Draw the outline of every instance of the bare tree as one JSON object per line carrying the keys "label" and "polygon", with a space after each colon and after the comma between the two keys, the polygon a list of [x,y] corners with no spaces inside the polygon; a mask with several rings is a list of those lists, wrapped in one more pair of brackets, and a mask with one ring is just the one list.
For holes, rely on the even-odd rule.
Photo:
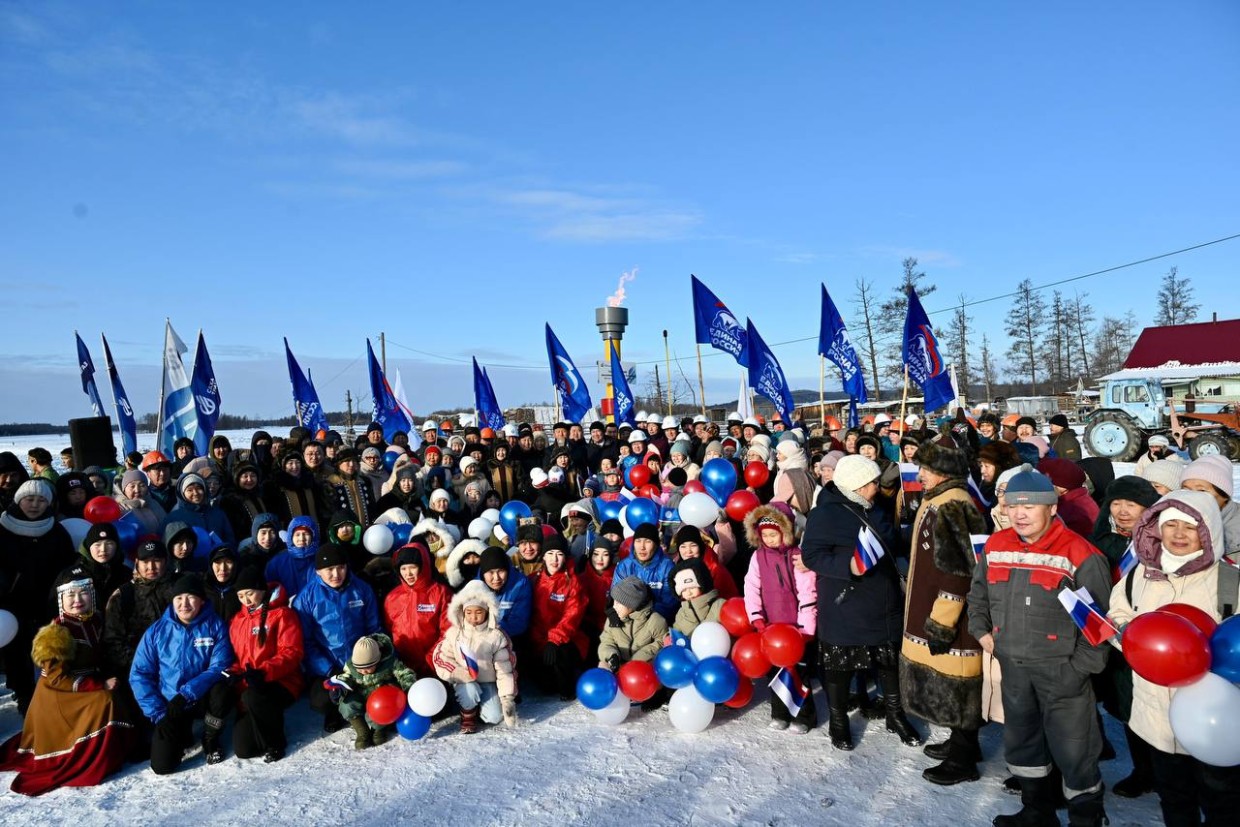
{"label": "bare tree", "polygon": [[1072,301],[1068,303],[1068,315],[1072,329],[1072,337],[1077,345],[1077,349],[1081,356],[1080,372],[1078,376],[1089,376],[1089,348],[1085,341],[1089,335],[1089,328],[1094,322],[1094,308],[1086,299],[1090,294],[1075,293],[1072,297]]}
{"label": "bare tree", "polygon": [[854,308],[862,320],[862,337],[857,343],[858,354],[862,361],[869,363],[871,376],[869,390],[875,402],[881,400],[881,390],[879,372],[879,355],[883,343],[879,328],[879,321],[876,317],[877,309],[877,300],[874,293],[873,283],[859,277],[856,282],[856,292],[854,296]]}
{"label": "bare tree", "polygon": [[1007,352],[1012,374],[1019,377],[1028,377],[1031,396],[1037,394],[1039,358],[1039,349],[1046,325],[1046,302],[1034,288],[1030,279],[1025,279],[1018,285],[1016,295],[1005,322],[1005,333],[1013,340]]}
{"label": "bare tree", "polygon": [[1094,338],[1093,362],[1094,372],[1098,375],[1105,375],[1121,369],[1132,347],[1135,338],[1136,318],[1130,310],[1123,318],[1104,317]]}
{"label": "bare tree", "polygon": [[917,269],[918,259],[908,256],[902,262],[903,269],[901,283],[893,289],[893,297],[881,303],[879,317],[880,329],[887,340],[888,356],[886,372],[889,377],[902,384],[903,380],[903,360],[902,356],[903,330],[908,308],[908,289],[915,289],[921,300],[937,290],[936,285],[921,282],[926,278],[926,274]]}
{"label": "bare tree", "polygon": [[1069,371],[1066,368],[1068,358],[1064,351],[1067,343],[1066,326],[1066,314],[1062,294],[1057,289],[1053,293],[1046,320],[1047,334],[1041,341],[1039,349],[1040,356],[1053,392],[1062,385]]}
{"label": "bare tree", "polygon": [[986,397],[988,402],[993,401],[993,386],[996,380],[995,371],[987,333],[982,335],[982,340],[980,357],[981,361],[981,379],[985,386],[986,390]]}
{"label": "bare tree", "polygon": [[962,293],[958,298],[960,304],[954,309],[946,330],[946,348],[948,360],[955,364],[958,382],[964,391],[964,396],[968,396],[968,387],[976,380],[976,372],[969,361],[969,336],[973,319],[966,311],[967,297]]}
{"label": "bare tree", "polygon": [[1156,326],[1167,326],[1187,323],[1195,320],[1200,307],[1200,303],[1193,303],[1194,292],[1190,279],[1178,277],[1178,268],[1173,266],[1164,277],[1158,293],[1158,310],[1154,322]]}

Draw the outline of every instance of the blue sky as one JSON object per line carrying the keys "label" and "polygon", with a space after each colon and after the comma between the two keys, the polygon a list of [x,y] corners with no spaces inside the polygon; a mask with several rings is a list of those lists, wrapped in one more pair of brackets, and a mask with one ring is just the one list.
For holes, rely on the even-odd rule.
{"label": "blue sky", "polygon": [[[929,311],[1006,292],[1024,277],[1040,284],[1240,232],[1240,106],[1240,6],[1234,3],[844,4],[369,4],[229,5],[161,2],[0,2],[0,286],[7,311],[0,329],[0,421],[58,421],[89,413],[76,376],[72,330],[80,330],[102,366],[97,334],[106,332],[137,410],[155,409],[163,318],[169,316],[186,342],[204,329],[228,412],[270,415],[291,411],[280,338],[286,335],[329,408],[342,407],[345,388],[366,396],[364,337],[387,331],[389,365],[400,368],[415,410],[472,405],[469,356],[487,365],[502,405],[550,398],[541,329],[548,320],[581,367],[603,357],[592,315],[630,271],[625,361],[662,360],[665,327],[676,356],[693,356],[688,274],[696,274],[772,343],[818,334],[818,283],[824,280],[849,323],[854,280],[864,276],[885,292],[898,282],[903,256],[914,255],[940,291],[924,301]],[[1158,281],[1172,264],[1193,281],[1204,315],[1238,316],[1239,240],[1080,282],[1100,314],[1152,317]],[[814,341],[775,348],[795,387],[818,387]],[[739,372],[726,356],[706,359],[708,398],[734,399]],[[1004,301],[974,308],[979,330],[1001,341]]]}

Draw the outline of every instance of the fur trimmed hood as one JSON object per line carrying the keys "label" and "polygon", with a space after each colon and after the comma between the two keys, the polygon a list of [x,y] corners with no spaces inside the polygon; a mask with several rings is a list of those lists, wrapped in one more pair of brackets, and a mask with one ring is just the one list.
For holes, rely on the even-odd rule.
{"label": "fur trimmed hood", "polygon": [[788,547],[795,545],[795,537],[793,523],[782,510],[771,505],[763,505],[757,507],[746,516],[743,524],[746,538],[751,546],[756,549],[762,547],[756,527],[758,521],[764,518],[773,519],[780,527],[783,537],[783,546]]}
{"label": "fur trimmed hood", "polygon": [[461,629],[463,625],[463,610],[466,605],[481,604],[487,608],[488,614],[486,628],[490,630],[499,630],[499,608],[498,603],[492,591],[480,580],[473,580],[466,584],[464,588],[452,598],[447,611],[448,617],[452,626]]}
{"label": "fur trimmed hood", "polygon": [[465,581],[465,577],[461,571],[461,562],[468,553],[475,553],[481,557],[487,546],[479,540],[470,538],[457,543],[450,553],[447,560],[446,569],[449,585],[454,589],[459,589]]}
{"label": "fur trimmed hood", "polygon": [[438,558],[444,559],[449,558],[458,541],[457,537],[452,528],[436,519],[430,518],[424,518],[414,526],[410,536],[413,539],[427,535],[426,540],[431,551]]}

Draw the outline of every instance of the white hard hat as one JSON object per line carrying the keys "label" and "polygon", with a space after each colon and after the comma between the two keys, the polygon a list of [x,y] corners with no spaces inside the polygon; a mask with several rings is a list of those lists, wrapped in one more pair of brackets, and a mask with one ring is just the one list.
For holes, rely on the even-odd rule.
{"label": "white hard hat", "polygon": [[761,426],[754,417],[748,417],[743,420],[742,425],[745,426],[751,426],[756,429],[761,430]]}
{"label": "white hard hat", "polygon": [[421,430],[424,432],[429,430],[432,431],[438,430],[438,426],[436,422],[432,420],[428,420],[424,422]]}
{"label": "white hard hat", "polygon": [[635,418],[637,422],[642,423],[647,422],[648,413],[644,410],[638,412]]}
{"label": "white hard hat", "polygon": [[727,415],[726,420],[728,424],[734,423],[741,423],[743,420],[743,418],[739,411],[735,411]]}
{"label": "white hard hat", "polygon": [[679,421],[673,416],[669,415],[662,418],[661,429],[665,430],[670,429],[679,429]]}
{"label": "white hard hat", "polygon": [[880,413],[875,416],[873,424],[876,426],[881,424],[888,423],[892,422],[892,417],[886,413]]}
{"label": "white hard hat", "polygon": [[909,414],[905,419],[905,424],[911,426],[915,426],[920,420],[918,416],[914,414]]}
{"label": "white hard hat", "polygon": [[628,443],[646,442],[647,436],[645,432],[639,429],[634,429],[628,438]]}
{"label": "white hard hat", "polygon": [[705,424],[709,422],[709,421],[703,414],[699,414],[693,417],[693,424]]}
{"label": "white hard hat", "polygon": [[663,419],[656,413],[649,413],[646,419],[646,424],[654,424],[659,425]]}
{"label": "white hard hat", "polygon": [[514,423],[507,423],[502,427],[502,432],[505,437],[519,437],[519,427]]}

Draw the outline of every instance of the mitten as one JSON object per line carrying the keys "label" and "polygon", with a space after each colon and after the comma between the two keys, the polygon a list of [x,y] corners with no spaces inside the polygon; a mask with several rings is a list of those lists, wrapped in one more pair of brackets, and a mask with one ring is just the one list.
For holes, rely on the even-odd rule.
{"label": "mitten", "polygon": [[552,667],[557,663],[558,657],[558,649],[553,645],[549,644],[544,647],[543,654],[543,660],[545,666]]}
{"label": "mitten", "polygon": [[951,648],[951,641],[945,641],[932,639],[927,641],[929,651],[931,655],[938,656],[948,654]]}
{"label": "mitten", "polygon": [[761,618],[752,618],[751,623],[755,631],[762,632],[767,626],[766,620]]}
{"label": "mitten", "polygon": [[167,703],[166,719],[176,719],[184,715],[186,709],[189,704],[187,699],[182,694],[178,693]]}
{"label": "mitten", "polygon": [[261,669],[254,667],[250,667],[242,672],[242,676],[251,687],[266,683],[266,677],[264,673]]}
{"label": "mitten", "polygon": [[507,694],[500,699],[501,707],[504,721],[506,726],[511,727],[516,727],[518,723],[516,708],[515,697]]}

